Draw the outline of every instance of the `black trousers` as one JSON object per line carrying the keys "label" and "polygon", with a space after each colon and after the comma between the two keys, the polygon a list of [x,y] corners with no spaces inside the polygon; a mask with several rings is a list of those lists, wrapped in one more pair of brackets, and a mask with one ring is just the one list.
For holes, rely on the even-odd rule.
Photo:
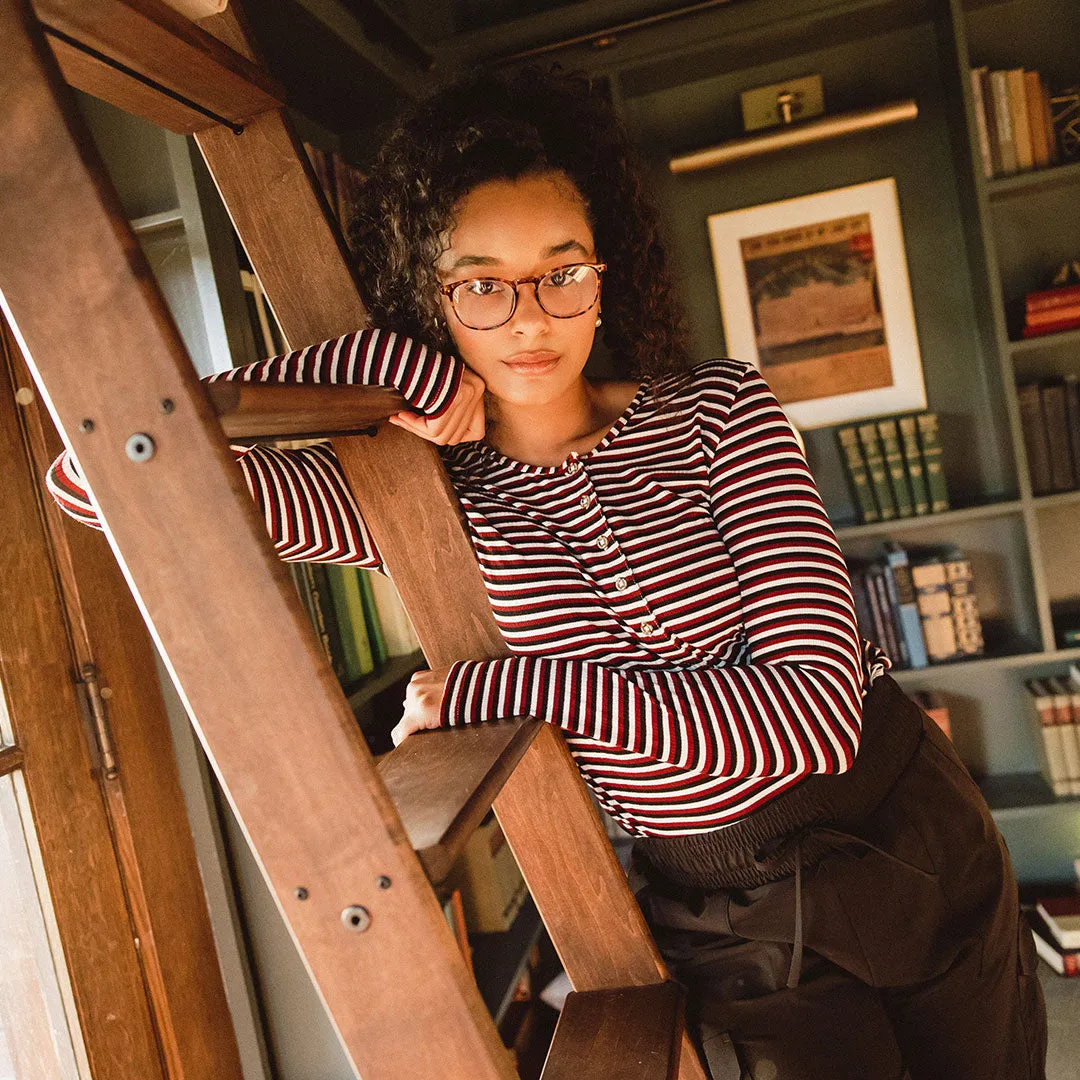
{"label": "black trousers", "polygon": [[[689,1024],[718,1080],[734,1077],[773,1080],[1045,1080],[1046,1016],[1031,933],[1021,915],[1010,857],[982,796],[944,734],[886,673],[876,680],[865,701],[863,745],[852,769],[838,777],[815,776],[766,810],[766,828],[750,822],[690,838],[636,842],[630,879],[655,938],[675,978],[687,986]],[[717,1047],[733,1046],[739,1067],[728,1073]]]}

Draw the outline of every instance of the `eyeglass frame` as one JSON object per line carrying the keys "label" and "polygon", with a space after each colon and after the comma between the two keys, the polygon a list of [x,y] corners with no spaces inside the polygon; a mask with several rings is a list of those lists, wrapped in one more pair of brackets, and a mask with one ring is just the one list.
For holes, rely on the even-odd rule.
{"label": "eyeglass frame", "polygon": [[[564,319],[579,317],[589,311],[599,297],[602,284],[602,275],[607,268],[607,263],[572,262],[553,268],[538,276],[529,276],[516,279],[503,279],[495,277],[468,278],[445,284],[439,287],[439,293],[448,297],[456,318],[465,326],[480,332],[496,329],[504,325],[512,319],[516,311],[519,296],[518,289],[521,284],[529,283],[533,284],[538,306],[550,317]],[[506,319],[494,326],[482,328],[471,327],[460,318],[451,293],[460,286],[478,281],[493,281],[508,285],[513,289],[514,296],[511,310]],[[538,284],[548,276],[562,270],[579,266],[588,266],[597,273],[597,293],[590,305],[574,315],[564,316],[553,314],[546,309],[539,297]]]}

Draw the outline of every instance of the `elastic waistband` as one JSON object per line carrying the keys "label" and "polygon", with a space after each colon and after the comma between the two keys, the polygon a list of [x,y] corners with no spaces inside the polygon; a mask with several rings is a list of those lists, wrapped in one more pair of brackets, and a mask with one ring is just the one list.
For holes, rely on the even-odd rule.
{"label": "elastic waistband", "polygon": [[753,888],[792,874],[798,866],[810,865],[832,845],[828,836],[814,837],[814,828],[851,829],[881,803],[915,754],[923,733],[923,713],[887,672],[877,676],[863,701],[862,735],[853,767],[841,774],[816,774],[726,828],[681,836],[639,838],[635,843],[635,855],[648,877],[650,867],[675,884],[695,889]]}

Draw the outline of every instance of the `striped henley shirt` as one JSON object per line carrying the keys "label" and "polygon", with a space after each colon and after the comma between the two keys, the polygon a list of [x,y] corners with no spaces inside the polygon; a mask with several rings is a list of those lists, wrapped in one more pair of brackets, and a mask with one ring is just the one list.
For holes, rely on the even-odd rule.
{"label": "striped henley shirt", "polygon": [[[893,666],[887,654],[859,634],[847,566],[802,452],[770,386],[752,364],[713,358],[683,373],[647,379],[598,445],[553,467],[521,463],[478,441],[438,449],[462,506],[497,624],[513,655],[495,660],[460,660],[449,671],[440,716],[445,727],[529,715],[558,726],[599,803],[633,836],[673,835],[707,831],[729,824],[812,775],[849,769],[859,748],[863,699],[873,680]],[[341,563],[382,571],[381,559],[328,444],[303,448],[231,447],[282,560]],[[392,332],[371,328],[206,379],[394,386],[423,415],[438,416],[450,405],[461,379],[462,361]],[[49,470],[47,485],[62,509],[85,523],[100,528],[75,460],[66,451]]]}

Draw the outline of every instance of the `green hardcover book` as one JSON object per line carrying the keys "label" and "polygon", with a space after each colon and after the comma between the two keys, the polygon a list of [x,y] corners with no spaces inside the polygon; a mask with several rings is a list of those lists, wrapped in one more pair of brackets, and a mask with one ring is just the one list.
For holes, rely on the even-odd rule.
{"label": "green hardcover book", "polygon": [[348,615],[359,661],[361,675],[366,675],[375,670],[375,661],[366,621],[360,582],[360,571],[354,566],[344,566],[343,571],[344,595],[346,602]]}
{"label": "green hardcover book", "polygon": [[373,655],[375,666],[380,667],[385,663],[388,654],[385,636],[383,632],[370,577],[371,572],[358,568],[357,572],[367,629]]}
{"label": "green hardcover book", "polygon": [[949,510],[949,498],[943,468],[943,452],[938,433],[938,419],[936,413],[927,412],[916,415],[920,443],[932,513]]}
{"label": "green hardcover book", "polygon": [[355,569],[336,565],[328,565],[325,569],[333,608],[336,616],[341,643],[344,670],[341,680],[345,686],[355,681],[364,674],[347,602],[345,578],[346,571]]}
{"label": "green hardcover book", "polygon": [[898,424],[912,498],[915,516],[929,513],[930,503],[921,453],[919,447],[916,418],[912,415],[898,418]]}
{"label": "green hardcover book", "polygon": [[872,422],[860,424],[857,428],[876,503],[877,503],[881,521],[896,519],[897,513],[876,424]]}
{"label": "green hardcover book", "polygon": [[871,488],[869,474],[859,444],[857,431],[854,425],[837,428],[837,435],[848,476],[864,524],[878,521],[880,517]]}
{"label": "green hardcover book", "polygon": [[341,636],[330,588],[326,565],[312,562],[299,563],[308,581],[312,605],[316,615],[316,627],[330,656],[333,669],[339,681],[346,678],[346,664]]}
{"label": "green hardcover book", "polygon": [[878,420],[877,425],[898,517],[903,518],[914,515],[913,499],[909,484],[897,426],[894,418]]}

